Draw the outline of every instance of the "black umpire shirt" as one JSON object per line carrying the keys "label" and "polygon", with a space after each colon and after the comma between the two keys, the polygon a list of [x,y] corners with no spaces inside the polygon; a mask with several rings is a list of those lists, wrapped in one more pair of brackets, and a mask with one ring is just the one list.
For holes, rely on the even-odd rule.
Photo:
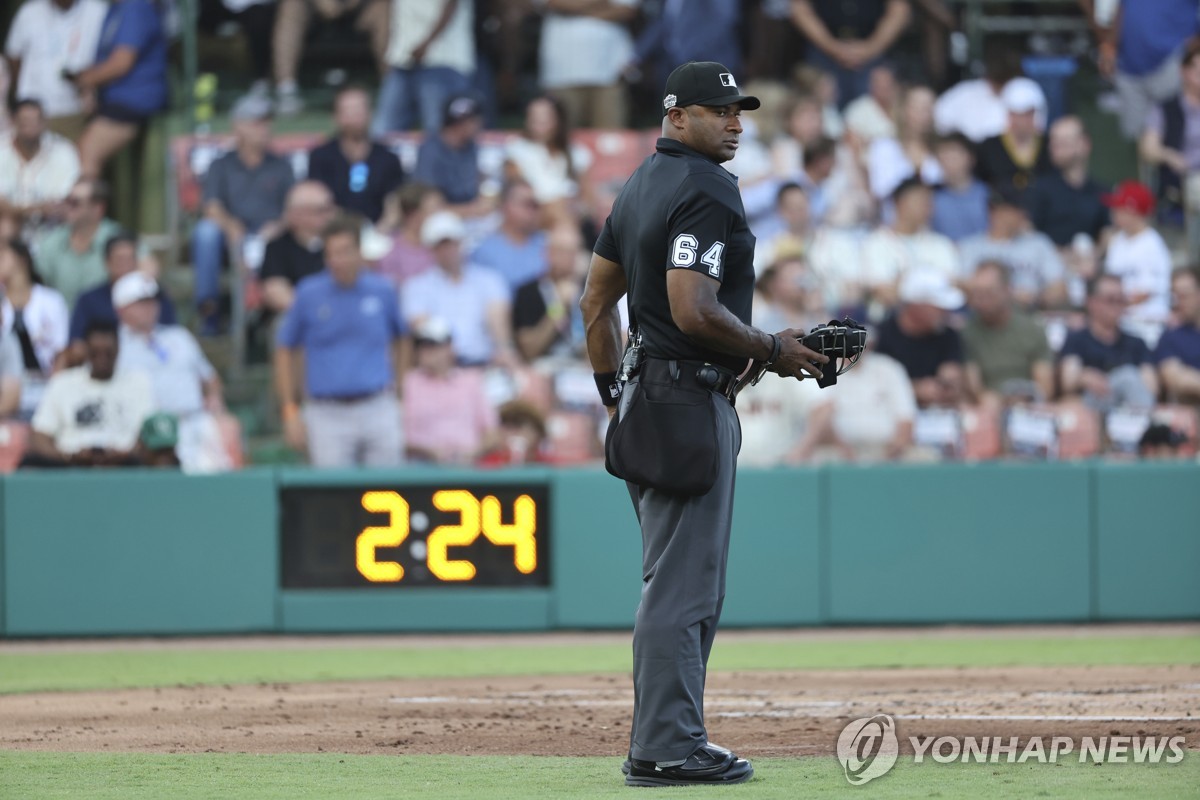
{"label": "black umpire shirt", "polygon": [[714,161],[672,139],[659,138],[655,154],[646,159],[623,188],[595,246],[595,254],[621,265],[626,273],[631,320],[642,335],[645,353],[648,357],[709,362],[740,372],[749,360],[706,348],[680,331],[672,319],[666,280],[666,270],[678,268],[699,271],[720,283],[717,300],[746,325],[750,324],[755,276],[753,266],[755,239],[749,228],[735,177]]}

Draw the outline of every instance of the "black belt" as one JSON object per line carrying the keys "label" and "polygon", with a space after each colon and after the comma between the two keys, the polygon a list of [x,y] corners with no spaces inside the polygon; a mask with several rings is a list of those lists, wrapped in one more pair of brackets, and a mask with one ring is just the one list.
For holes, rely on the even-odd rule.
{"label": "black belt", "polygon": [[733,404],[740,389],[738,375],[727,368],[706,362],[687,360],[676,360],[647,357],[638,372],[655,380],[674,379],[679,385],[707,389],[726,397]]}
{"label": "black belt", "polygon": [[382,389],[364,394],[333,396],[313,396],[311,399],[317,402],[341,404],[349,404],[361,402],[375,397],[386,391]]}

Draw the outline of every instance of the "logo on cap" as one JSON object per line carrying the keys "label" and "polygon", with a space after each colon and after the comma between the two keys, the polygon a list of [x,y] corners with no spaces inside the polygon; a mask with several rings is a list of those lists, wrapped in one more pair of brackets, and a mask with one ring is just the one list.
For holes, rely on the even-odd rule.
{"label": "logo on cap", "polygon": [[732,74],[728,73],[721,73],[719,77],[723,86],[736,89],[738,88],[735,80]]}
{"label": "logo on cap", "polygon": [[664,109],[669,109],[677,105],[677,96],[674,94],[669,94],[664,98],[663,105]]}

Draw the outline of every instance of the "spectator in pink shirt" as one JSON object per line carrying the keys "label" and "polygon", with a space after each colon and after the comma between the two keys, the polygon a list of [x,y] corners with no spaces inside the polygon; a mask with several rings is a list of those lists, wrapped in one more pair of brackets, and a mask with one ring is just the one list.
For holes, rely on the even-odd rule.
{"label": "spectator in pink shirt", "polygon": [[449,325],[437,318],[430,318],[415,330],[415,368],[406,375],[404,387],[404,415],[408,458],[414,461],[441,464],[469,464],[498,443],[498,422],[496,410],[486,396],[483,370],[457,367]]}
{"label": "spectator in pink shirt", "polygon": [[420,243],[420,234],[423,223],[430,215],[445,206],[445,199],[440,191],[426,184],[413,182],[405,185],[394,194],[399,206],[400,224],[391,249],[378,263],[378,272],[398,286],[408,279],[427,270],[435,264],[431,251]]}

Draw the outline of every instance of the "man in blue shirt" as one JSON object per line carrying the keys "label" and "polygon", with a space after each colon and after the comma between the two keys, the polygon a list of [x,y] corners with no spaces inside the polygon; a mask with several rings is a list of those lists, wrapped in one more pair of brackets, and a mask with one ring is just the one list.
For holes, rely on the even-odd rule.
{"label": "man in blue shirt", "polygon": [[441,190],[451,209],[461,216],[474,216],[479,203],[481,182],[476,139],[482,127],[482,110],[477,100],[469,95],[457,95],[448,102],[444,113],[443,126],[436,136],[426,136],[419,149],[413,179]]}
{"label": "man in blue shirt", "polygon": [[1158,368],[1160,377],[1169,400],[1194,403],[1200,403],[1200,272],[1193,269],[1179,269],[1173,274],[1172,283],[1173,304],[1180,321],[1179,325],[1164,332],[1157,345],[1152,357]]}
{"label": "man in blue shirt", "polygon": [[[76,366],[84,362],[86,355],[85,341],[87,330],[98,322],[117,324],[118,319],[112,296],[112,289],[116,281],[138,268],[138,244],[136,236],[127,232],[120,232],[107,240],[104,246],[105,269],[108,276],[108,281],[92,288],[79,295],[70,320],[70,343],[58,359],[60,367]],[[166,293],[160,293],[160,325],[174,325],[177,321],[176,309]]]}
{"label": "man in blue shirt", "polygon": [[[107,160],[133,141],[142,125],[151,117],[165,108],[168,97],[168,44],[157,3],[147,0],[117,0],[110,3],[101,31],[93,65],[79,73],[65,75],[81,93],[96,92],[96,105],[91,119],[79,140],[81,168],[84,177],[98,178]],[[64,41],[63,48],[72,47]]]}
{"label": "man in blue shirt", "polygon": [[512,291],[524,284],[542,277],[546,273],[545,234],[539,229],[540,207],[529,184],[519,179],[507,183],[501,193],[501,223],[499,229],[482,240],[469,260],[479,266],[491,268],[501,275]]}
{"label": "man in blue shirt", "polygon": [[1102,273],[1091,280],[1088,289],[1086,326],[1069,332],[1059,354],[1059,386],[1063,397],[1080,395],[1089,406],[1103,412],[1122,406],[1145,409],[1151,408],[1158,393],[1157,378],[1150,362],[1150,353],[1143,340],[1120,329],[1120,319],[1128,303],[1123,291],[1121,277]]}
{"label": "man in blue shirt", "polygon": [[[399,395],[408,358],[407,329],[401,317],[397,295],[390,283],[364,268],[360,247],[360,227],[352,218],[338,217],[327,226],[323,235],[326,270],[304,279],[297,288],[295,299],[279,330],[274,361],[276,387],[287,443],[298,450],[307,447],[311,464],[322,467],[389,466],[401,464],[403,449]],[[299,391],[297,358],[303,356],[304,388]]]}

